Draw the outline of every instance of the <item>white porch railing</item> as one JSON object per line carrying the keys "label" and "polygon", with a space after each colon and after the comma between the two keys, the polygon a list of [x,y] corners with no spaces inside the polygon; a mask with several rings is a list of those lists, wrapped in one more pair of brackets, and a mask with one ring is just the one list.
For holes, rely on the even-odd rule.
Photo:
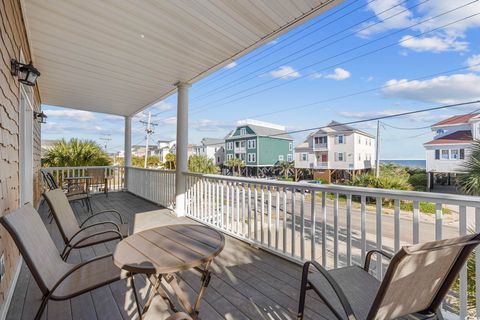
{"label": "white porch railing", "polygon": [[[42,167],[42,170],[46,171],[51,173],[55,180],[56,184],[60,187],[66,187],[66,182],[65,178],[72,177],[80,177],[89,175],[88,170],[93,169],[97,170],[102,168],[104,171],[104,175],[108,180],[107,186],[109,192],[116,191],[122,191],[124,188],[124,174],[125,168],[122,166],[83,166],[81,167]],[[97,189],[92,189],[89,191],[93,193],[98,192],[104,192]]]}
{"label": "white porch railing", "polygon": [[[480,199],[476,197],[419,192],[388,190],[332,185],[320,185],[222,176],[185,173],[187,177],[187,191],[186,204],[187,216],[277,254],[295,261],[314,260],[329,268],[363,263],[367,250],[375,248],[395,252],[403,245],[453,237],[480,230]],[[476,305],[467,312],[469,296],[467,290],[467,270],[465,266],[460,275],[460,293],[452,292],[444,309],[459,314],[461,319],[472,313],[480,314],[480,292],[476,291]],[[374,265],[376,276],[381,278],[388,262],[380,259]],[[480,255],[476,255],[476,268],[480,268]],[[480,284],[480,272],[476,272],[475,282]],[[421,211],[434,211],[427,214]]]}
{"label": "white porch railing", "polygon": [[140,197],[168,208],[173,208],[175,201],[175,171],[169,170],[147,169],[136,167],[126,167],[128,186],[126,190]]}

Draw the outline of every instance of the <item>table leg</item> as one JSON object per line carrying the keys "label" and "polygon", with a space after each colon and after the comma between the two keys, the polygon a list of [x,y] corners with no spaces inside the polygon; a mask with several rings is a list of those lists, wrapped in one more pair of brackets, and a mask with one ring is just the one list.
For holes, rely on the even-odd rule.
{"label": "table leg", "polygon": [[143,315],[143,313],[141,309],[140,303],[135,285],[134,280],[134,274],[129,274],[128,277],[128,279],[130,283],[130,287],[132,288],[134,296],[138,314],[139,314],[139,318],[141,319]]}
{"label": "table leg", "polygon": [[195,319],[197,319],[199,312],[200,304],[206,289],[208,287],[211,277],[211,273],[209,269],[212,261],[208,261],[205,266],[205,268],[200,272],[202,273],[201,286],[197,297],[194,305],[192,317]]}

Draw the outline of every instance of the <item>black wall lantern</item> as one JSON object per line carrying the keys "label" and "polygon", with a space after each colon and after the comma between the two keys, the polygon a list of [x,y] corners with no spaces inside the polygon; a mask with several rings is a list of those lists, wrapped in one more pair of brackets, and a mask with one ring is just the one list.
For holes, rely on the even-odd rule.
{"label": "black wall lantern", "polygon": [[29,64],[24,64],[19,62],[15,59],[11,59],[11,74],[18,77],[19,82],[29,86],[34,86],[36,83],[37,78],[40,76],[40,72],[33,66],[31,61]]}
{"label": "black wall lantern", "polygon": [[47,115],[42,111],[39,112],[35,111],[33,113],[34,117],[34,121],[35,120],[39,119],[38,123],[44,124],[46,123],[45,119],[47,118]]}

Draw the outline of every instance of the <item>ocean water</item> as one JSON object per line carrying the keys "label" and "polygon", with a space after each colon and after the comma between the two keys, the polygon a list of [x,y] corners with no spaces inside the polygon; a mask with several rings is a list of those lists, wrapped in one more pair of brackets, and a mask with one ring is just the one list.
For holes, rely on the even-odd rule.
{"label": "ocean water", "polygon": [[394,159],[392,160],[380,160],[380,163],[383,164],[395,164],[408,167],[413,167],[426,169],[426,160],[406,160]]}

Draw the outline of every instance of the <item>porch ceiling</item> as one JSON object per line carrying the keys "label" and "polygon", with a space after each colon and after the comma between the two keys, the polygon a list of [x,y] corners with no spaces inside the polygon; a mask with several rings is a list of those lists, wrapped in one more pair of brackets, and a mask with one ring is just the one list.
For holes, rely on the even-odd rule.
{"label": "porch ceiling", "polygon": [[42,73],[39,81],[42,103],[120,115],[131,115],[165,98],[176,90],[173,84],[180,81],[193,83],[261,45],[279,36],[298,24],[327,10],[344,0],[256,0],[234,1],[219,0],[201,1],[182,0],[170,1],[119,1],[75,0],[67,1],[23,0],[23,8],[35,65]]}

